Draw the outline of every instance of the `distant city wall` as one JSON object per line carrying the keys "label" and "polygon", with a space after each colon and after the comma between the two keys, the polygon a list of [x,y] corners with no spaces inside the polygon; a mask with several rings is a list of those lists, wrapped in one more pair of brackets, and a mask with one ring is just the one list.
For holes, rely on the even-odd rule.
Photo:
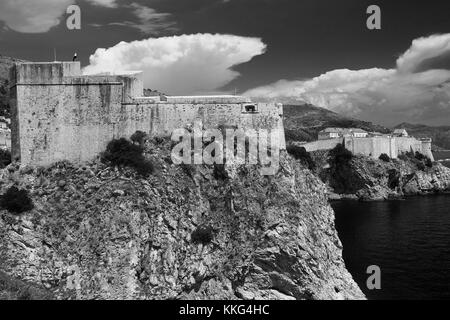
{"label": "distant city wall", "polygon": [[339,144],[343,144],[344,140],[344,138],[337,138],[333,139],[319,140],[311,142],[309,142],[301,145],[306,149],[307,152],[312,152],[322,150],[328,150],[332,149],[338,145]]}
{"label": "distant city wall", "polygon": [[360,154],[378,159],[381,154],[386,154],[393,159],[397,159],[399,155],[408,152],[415,152],[417,151],[427,156],[434,161],[434,157],[431,151],[431,140],[429,139],[424,141],[411,137],[390,137],[383,136],[379,137],[371,137],[363,138],[349,137],[315,141],[301,145],[309,152],[333,149],[336,145],[344,143],[345,147],[354,154]]}
{"label": "distant city wall", "polygon": [[398,158],[398,148],[396,144],[396,139],[387,137],[370,137],[366,138],[345,138],[345,147],[353,153],[366,155],[374,158],[378,158],[382,154],[387,154],[391,158],[395,159]]}
{"label": "distant city wall", "polygon": [[282,119],[283,110],[281,104],[256,104],[257,108],[256,112],[246,112],[244,107],[250,100],[240,97],[167,97],[164,102],[158,97],[143,98],[143,86],[140,72],[122,76],[82,76],[79,63],[65,63],[19,63],[11,70],[11,96],[12,118],[11,127],[13,159],[17,159],[26,164],[45,165],[62,160],[82,162],[91,160],[106,148],[107,143],[115,138],[129,137],[138,130],[146,132],[153,136],[170,136],[175,129],[183,128],[198,121],[202,122],[205,128],[217,128],[221,125],[247,129],[265,129],[278,132],[276,144],[285,149],[284,131]]}

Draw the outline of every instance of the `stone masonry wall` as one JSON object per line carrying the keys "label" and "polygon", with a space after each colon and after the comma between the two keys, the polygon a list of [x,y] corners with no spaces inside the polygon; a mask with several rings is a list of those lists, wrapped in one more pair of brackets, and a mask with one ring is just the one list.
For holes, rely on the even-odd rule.
{"label": "stone masonry wall", "polygon": [[59,160],[68,160],[74,162],[90,161],[106,148],[107,143],[114,138],[129,137],[138,130],[146,132],[153,136],[170,136],[175,129],[183,128],[200,120],[205,128],[217,128],[221,125],[247,129],[264,129],[277,131],[279,139],[276,144],[285,149],[284,132],[282,118],[282,104],[257,104],[257,113],[246,113],[244,107],[249,100],[241,97],[168,97],[165,102],[157,98],[144,98],[142,81],[139,73],[120,76],[82,76],[78,63],[43,63],[39,64],[23,63],[13,68],[11,76],[12,82],[11,92],[12,116],[12,152],[14,159],[26,164],[47,165]]}
{"label": "stone masonry wall", "polygon": [[306,151],[311,152],[321,150],[328,150],[332,149],[339,144],[344,143],[345,147],[354,154],[360,154],[378,159],[381,154],[385,153],[391,158],[396,159],[400,154],[412,151],[415,152],[417,151],[427,156],[434,161],[433,155],[431,151],[431,141],[422,141],[412,137],[370,137],[364,138],[344,137],[346,138],[341,138],[322,140],[302,144]]}

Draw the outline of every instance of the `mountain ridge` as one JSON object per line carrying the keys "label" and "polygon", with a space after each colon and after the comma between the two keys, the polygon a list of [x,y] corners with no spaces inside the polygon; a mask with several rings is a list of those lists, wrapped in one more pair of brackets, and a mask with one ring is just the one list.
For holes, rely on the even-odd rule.
{"label": "mountain ridge", "polygon": [[368,131],[375,132],[387,133],[391,131],[389,128],[366,121],[359,120],[354,118],[344,116],[329,110],[309,104],[305,104],[301,105],[284,105],[284,124],[287,141],[310,141],[317,140],[319,131],[329,127],[358,128]]}

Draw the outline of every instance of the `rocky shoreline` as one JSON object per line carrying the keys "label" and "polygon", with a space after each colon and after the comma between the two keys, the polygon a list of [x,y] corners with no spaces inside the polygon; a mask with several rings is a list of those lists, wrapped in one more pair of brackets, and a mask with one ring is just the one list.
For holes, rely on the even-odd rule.
{"label": "rocky shoreline", "polygon": [[[415,164],[408,161],[400,160],[392,160],[388,163],[381,160],[376,160],[365,157],[357,156],[351,162],[347,169],[349,171],[344,175],[339,175],[340,179],[347,179],[350,181],[331,181],[334,179],[328,174],[322,174],[327,182],[329,188],[328,197],[330,201],[348,200],[367,201],[403,200],[411,196],[428,196],[438,194],[450,194],[450,169],[438,162],[434,162],[432,166],[418,169]],[[331,185],[335,184],[341,187],[341,192],[337,192]]]}

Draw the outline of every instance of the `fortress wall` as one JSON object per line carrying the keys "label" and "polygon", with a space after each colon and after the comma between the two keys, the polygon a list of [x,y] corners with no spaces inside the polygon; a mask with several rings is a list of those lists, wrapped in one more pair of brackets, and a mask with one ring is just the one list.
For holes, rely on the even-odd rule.
{"label": "fortress wall", "polygon": [[434,156],[432,150],[432,140],[430,139],[426,140],[422,140],[422,154],[426,155],[427,156],[433,161],[435,161]]}
{"label": "fortress wall", "polygon": [[338,144],[342,144],[345,140],[342,138],[336,138],[334,139],[320,140],[307,143],[300,145],[305,148],[307,152],[312,152],[322,150],[328,150],[332,149],[338,145]]}
{"label": "fortress wall", "polygon": [[359,154],[372,157],[377,159],[383,152],[393,159],[397,159],[400,154],[412,151],[414,152],[418,151],[427,156],[434,161],[433,155],[431,151],[431,140],[422,141],[412,137],[371,137],[363,138],[348,137],[344,138],[331,139],[323,140],[319,140],[301,145],[309,152],[320,150],[329,150],[334,148],[337,144],[344,143],[346,148],[354,154]]}
{"label": "fortress wall", "polygon": [[104,149],[104,141],[114,136],[114,128],[121,120],[120,116],[122,96],[122,86],[117,84],[94,84],[85,86],[49,85],[16,86],[17,94],[19,98],[17,104],[17,120],[12,126],[13,140],[18,139],[19,143],[13,143],[13,157],[20,157],[22,163],[49,164],[56,161],[63,160],[84,161],[92,159],[92,154],[97,153],[100,149]]}
{"label": "fortress wall", "polygon": [[222,125],[231,127],[275,130],[278,134],[276,144],[285,149],[284,132],[282,121],[282,105],[270,104],[258,104],[258,113],[246,113],[243,104],[246,100],[239,97],[228,98],[224,97],[181,97],[167,98],[174,103],[156,101],[156,99],[143,97],[141,74],[137,73],[124,76],[77,76],[79,63],[71,64],[52,63],[50,64],[19,64],[15,69],[15,76],[11,89],[12,119],[12,151],[14,159],[19,159],[23,164],[47,165],[59,160],[68,160],[74,162],[82,162],[92,160],[105,150],[107,143],[114,138],[129,137],[139,129],[154,136],[170,136],[175,129],[184,128],[198,121],[202,121],[205,128],[217,128]]}
{"label": "fortress wall", "polygon": [[197,123],[201,122],[205,129],[212,129],[222,127],[230,127],[238,129],[266,129],[278,132],[278,141],[274,142],[282,149],[285,149],[285,144],[284,131],[282,119],[282,106],[273,104],[258,104],[259,109],[259,113],[242,113],[242,104],[238,103],[220,104],[208,103],[210,104],[182,104],[160,103],[129,105],[123,106],[123,120],[120,125],[121,129],[115,135],[129,136],[137,130],[143,131],[155,136],[170,136],[175,129],[182,129]]}
{"label": "fortress wall", "polygon": [[431,139],[425,140],[419,140],[413,137],[398,137],[397,139],[396,137],[397,143],[397,147],[399,151],[399,154],[409,152],[419,152],[427,156],[428,157],[433,161],[434,161],[434,157],[432,153],[431,148],[432,143]]}
{"label": "fortress wall", "polygon": [[397,137],[396,140],[396,145],[398,150],[400,154],[413,151],[414,152],[419,151],[417,152],[422,152],[422,145],[421,141],[416,139],[417,138],[409,137]]}
{"label": "fortress wall", "polygon": [[61,62],[59,63],[21,63],[16,67],[12,68],[10,76],[11,83],[32,84],[59,84],[64,77],[74,77],[81,76],[81,68],[79,62]]}
{"label": "fortress wall", "polygon": [[377,159],[382,153],[387,154],[391,158],[397,158],[397,150],[395,146],[395,138],[383,137],[378,137],[356,138],[350,137],[345,139],[345,147],[349,150],[354,154],[360,154],[372,157]]}

